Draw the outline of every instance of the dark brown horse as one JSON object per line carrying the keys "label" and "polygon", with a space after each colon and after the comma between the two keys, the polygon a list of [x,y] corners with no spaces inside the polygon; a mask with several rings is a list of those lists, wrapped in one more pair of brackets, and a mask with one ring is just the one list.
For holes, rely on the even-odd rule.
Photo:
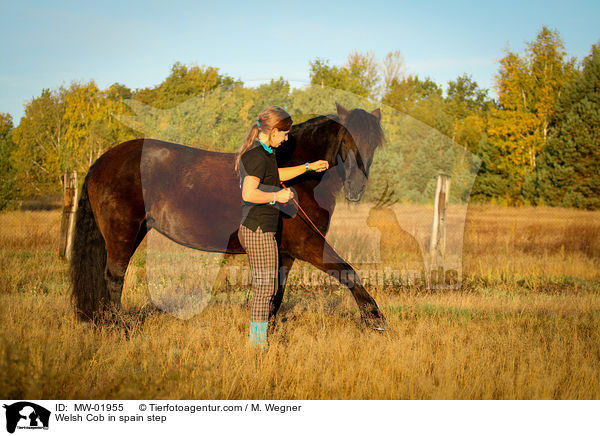
{"label": "dark brown horse", "polygon": [[[200,250],[233,254],[245,253],[236,235],[241,219],[241,197],[239,177],[234,170],[235,154],[208,151],[152,139],[138,139],[122,143],[103,154],[91,167],[85,179],[77,213],[71,269],[73,299],[80,319],[94,319],[106,308],[120,308],[125,271],[134,252],[150,229],[154,229],[177,243]],[[286,185],[295,191],[299,204],[322,233],[326,235],[335,205],[336,194],[344,187],[347,201],[359,201],[364,191],[375,150],[383,141],[379,109],[369,113],[361,109],[347,110],[338,104],[337,115],[320,116],[292,127],[288,141],[277,149],[277,160],[280,167],[299,165],[307,161],[328,160],[331,168],[323,173],[307,173],[292,180]],[[336,253],[300,213],[287,215],[283,213],[276,236],[279,246],[280,283],[270,314],[275,315],[282,301],[287,275],[295,259],[303,260],[335,277],[349,288],[359,307],[362,319],[371,327],[382,328],[388,326],[384,317],[350,265]]]}

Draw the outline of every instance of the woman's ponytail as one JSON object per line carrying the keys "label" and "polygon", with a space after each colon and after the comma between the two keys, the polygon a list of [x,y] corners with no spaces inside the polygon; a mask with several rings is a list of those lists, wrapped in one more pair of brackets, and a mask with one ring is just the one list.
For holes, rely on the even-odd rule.
{"label": "woman's ponytail", "polygon": [[249,129],[245,139],[236,158],[235,163],[235,172],[239,171],[239,163],[243,154],[249,149],[258,137],[259,130],[258,126],[255,122]]}
{"label": "woman's ponytail", "polygon": [[258,120],[252,124],[244,140],[236,157],[235,164],[235,172],[239,171],[239,163],[244,153],[249,150],[261,131],[267,134],[270,134],[274,127],[282,131],[289,131],[292,125],[292,120],[290,115],[282,108],[278,106],[269,106],[258,115]]}

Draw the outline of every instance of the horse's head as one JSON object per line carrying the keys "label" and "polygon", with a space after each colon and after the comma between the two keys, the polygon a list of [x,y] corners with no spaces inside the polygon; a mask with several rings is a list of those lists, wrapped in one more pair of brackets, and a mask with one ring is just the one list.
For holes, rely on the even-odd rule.
{"label": "horse's head", "polygon": [[381,115],[380,109],[376,109],[370,113],[360,109],[348,110],[336,102],[337,112],[341,125],[338,136],[337,168],[344,182],[345,197],[349,201],[359,202],[365,190],[370,168],[376,148],[384,142],[384,136],[380,125]]}

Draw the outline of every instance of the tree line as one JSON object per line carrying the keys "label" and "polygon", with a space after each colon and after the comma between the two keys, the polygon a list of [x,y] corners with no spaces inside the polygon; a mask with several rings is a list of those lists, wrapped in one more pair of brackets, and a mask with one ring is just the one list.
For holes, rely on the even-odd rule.
{"label": "tree line", "polygon": [[371,172],[367,200],[374,199],[390,182],[400,201],[432,202],[436,175],[441,172],[452,175],[451,201],[460,202],[471,200],[516,205],[528,204],[600,209],[600,43],[593,45],[589,55],[579,62],[566,54],[559,32],[543,27],[521,53],[507,50],[499,63],[496,81],[497,98],[493,98],[466,73],[448,82],[445,89],[433,80],[405,73],[405,64],[399,51],[390,53],[380,62],[372,52],[350,54],[344,65],[330,65],[328,60],[317,58],[310,62],[310,85],[302,89],[292,89],[286,80],[279,78],[254,88],[221,72],[216,67],[174,64],[168,77],[157,86],[133,90],[117,82],[103,91],[92,81],[62,86],[55,90],[45,89],[25,105],[25,114],[15,127],[10,114],[0,114],[0,208],[16,207],[20,200],[61,191],[63,170],[75,170],[82,176],[100,155],[116,144],[133,138],[150,137],[218,151],[236,152],[248,127],[264,107],[274,103],[286,107],[296,122],[335,111],[334,101],[368,110],[382,106],[386,144],[376,155]]}

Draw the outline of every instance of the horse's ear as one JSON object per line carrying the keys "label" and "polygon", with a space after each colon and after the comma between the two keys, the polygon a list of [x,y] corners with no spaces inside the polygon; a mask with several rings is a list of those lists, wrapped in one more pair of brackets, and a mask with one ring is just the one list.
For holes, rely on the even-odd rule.
{"label": "horse's ear", "polygon": [[381,113],[380,108],[378,108],[374,110],[370,113],[378,119],[378,121],[381,121]]}
{"label": "horse's ear", "polygon": [[349,114],[349,112],[347,109],[337,102],[336,103],[336,107],[337,113],[341,120],[345,120]]}

